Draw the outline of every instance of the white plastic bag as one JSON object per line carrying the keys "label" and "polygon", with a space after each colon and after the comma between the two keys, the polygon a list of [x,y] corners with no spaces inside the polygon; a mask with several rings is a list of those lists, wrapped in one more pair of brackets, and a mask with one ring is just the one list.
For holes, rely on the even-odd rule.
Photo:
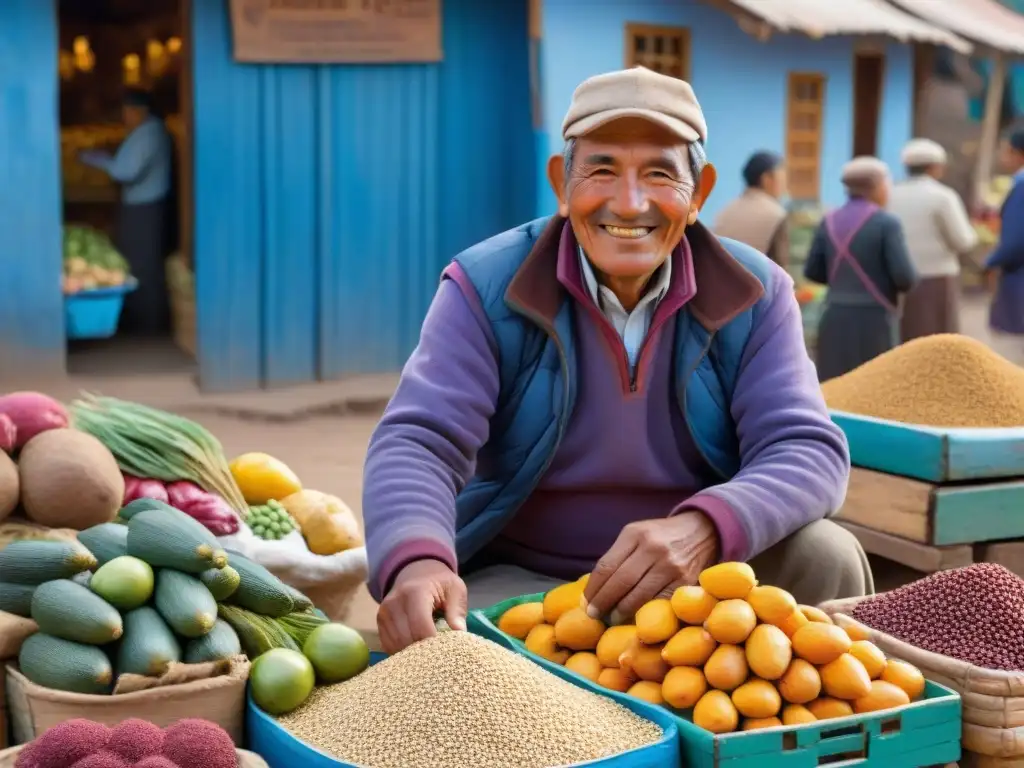
{"label": "white plastic bag", "polygon": [[361,547],[328,556],[317,555],[310,552],[301,533],[295,531],[279,540],[267,541],[256,537],[244,523],[236,534],[218,538],[223,547],[240,553],[263,566],[287,583],[306,594],[316,606],[334,620],[342,620],[355,593],[367,580],[368,566],[365,548]]}

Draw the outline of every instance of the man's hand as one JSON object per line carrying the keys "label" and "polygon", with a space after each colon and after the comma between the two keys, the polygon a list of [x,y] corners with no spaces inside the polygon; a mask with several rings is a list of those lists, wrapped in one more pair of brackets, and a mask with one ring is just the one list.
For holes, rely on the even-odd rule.
{"label": "man's hand", "polygon": [[658,596],[669,597],[678,586],[695,584],[701,571],[712,564],[717,557],[718,547],[717,532],[712,522],[701,512],[685,512],[669,518],[631,523],[624,528],[610,550],[597,564],[588,582],[584,595],[590,616],[597,618],[612,614],[614,619],[629,620],[642,605]]}
{"label": "man's hand", "polygon": [[432,558],[413,562],[401,569],[380,606],[377,619],[378,629],[383,648],[389,654],[393,654],[420,640],[437,635],[433,613],[442,611],[449,626],[454,630],[465,630],[468,605],[467,587],[462,579],[445,564]]}

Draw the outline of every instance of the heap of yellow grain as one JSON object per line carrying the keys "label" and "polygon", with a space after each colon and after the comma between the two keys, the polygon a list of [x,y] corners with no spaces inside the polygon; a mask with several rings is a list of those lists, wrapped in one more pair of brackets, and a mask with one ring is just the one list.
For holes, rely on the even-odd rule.
{"label": "heap of yellow grain", "polygon": [[828,406],[832,409],[891,421],[938,427],[971,427],[988,428],[1024,426],[1024,370],[994,352],[981,342],[962,335],[942,334],[915,339],[891,350],[841,377],[826,382],[822,388]]}

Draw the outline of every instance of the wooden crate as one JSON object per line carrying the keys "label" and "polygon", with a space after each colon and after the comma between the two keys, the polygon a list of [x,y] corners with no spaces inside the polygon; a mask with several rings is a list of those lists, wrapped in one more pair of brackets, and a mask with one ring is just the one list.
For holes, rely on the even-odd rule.
{"label": "wooden crate", "polygon": [[1024,479],[1018,478],[1000,481],[944,485],[888,474],[857,466],[852,469],[846,499],[838,517],[840,521],[909,541],[934,547],[949,547],[992,541],[1024,538],[1024,516],[1019,513],[1024,507]]}
{"label": "wooden crate", "polygon": [[850,447],[853,465],[893,475],[914,478],[933,483],[989,480],[1024,477],[1024,428],[992,429],[939,429],[893,422],[837,411],[830,411],[833,421],[845,431]]}

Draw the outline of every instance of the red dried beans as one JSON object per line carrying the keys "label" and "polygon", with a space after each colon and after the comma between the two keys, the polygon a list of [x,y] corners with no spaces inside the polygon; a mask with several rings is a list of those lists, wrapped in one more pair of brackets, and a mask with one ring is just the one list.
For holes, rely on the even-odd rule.
{"label": "red dried beans", "polygon": [[938,572],[920,580],[861,602],[851,612],[858,621],[919,648],[993,670],[1024,671],[1024,580],[1000,565],[983,563],[954,570]]}

